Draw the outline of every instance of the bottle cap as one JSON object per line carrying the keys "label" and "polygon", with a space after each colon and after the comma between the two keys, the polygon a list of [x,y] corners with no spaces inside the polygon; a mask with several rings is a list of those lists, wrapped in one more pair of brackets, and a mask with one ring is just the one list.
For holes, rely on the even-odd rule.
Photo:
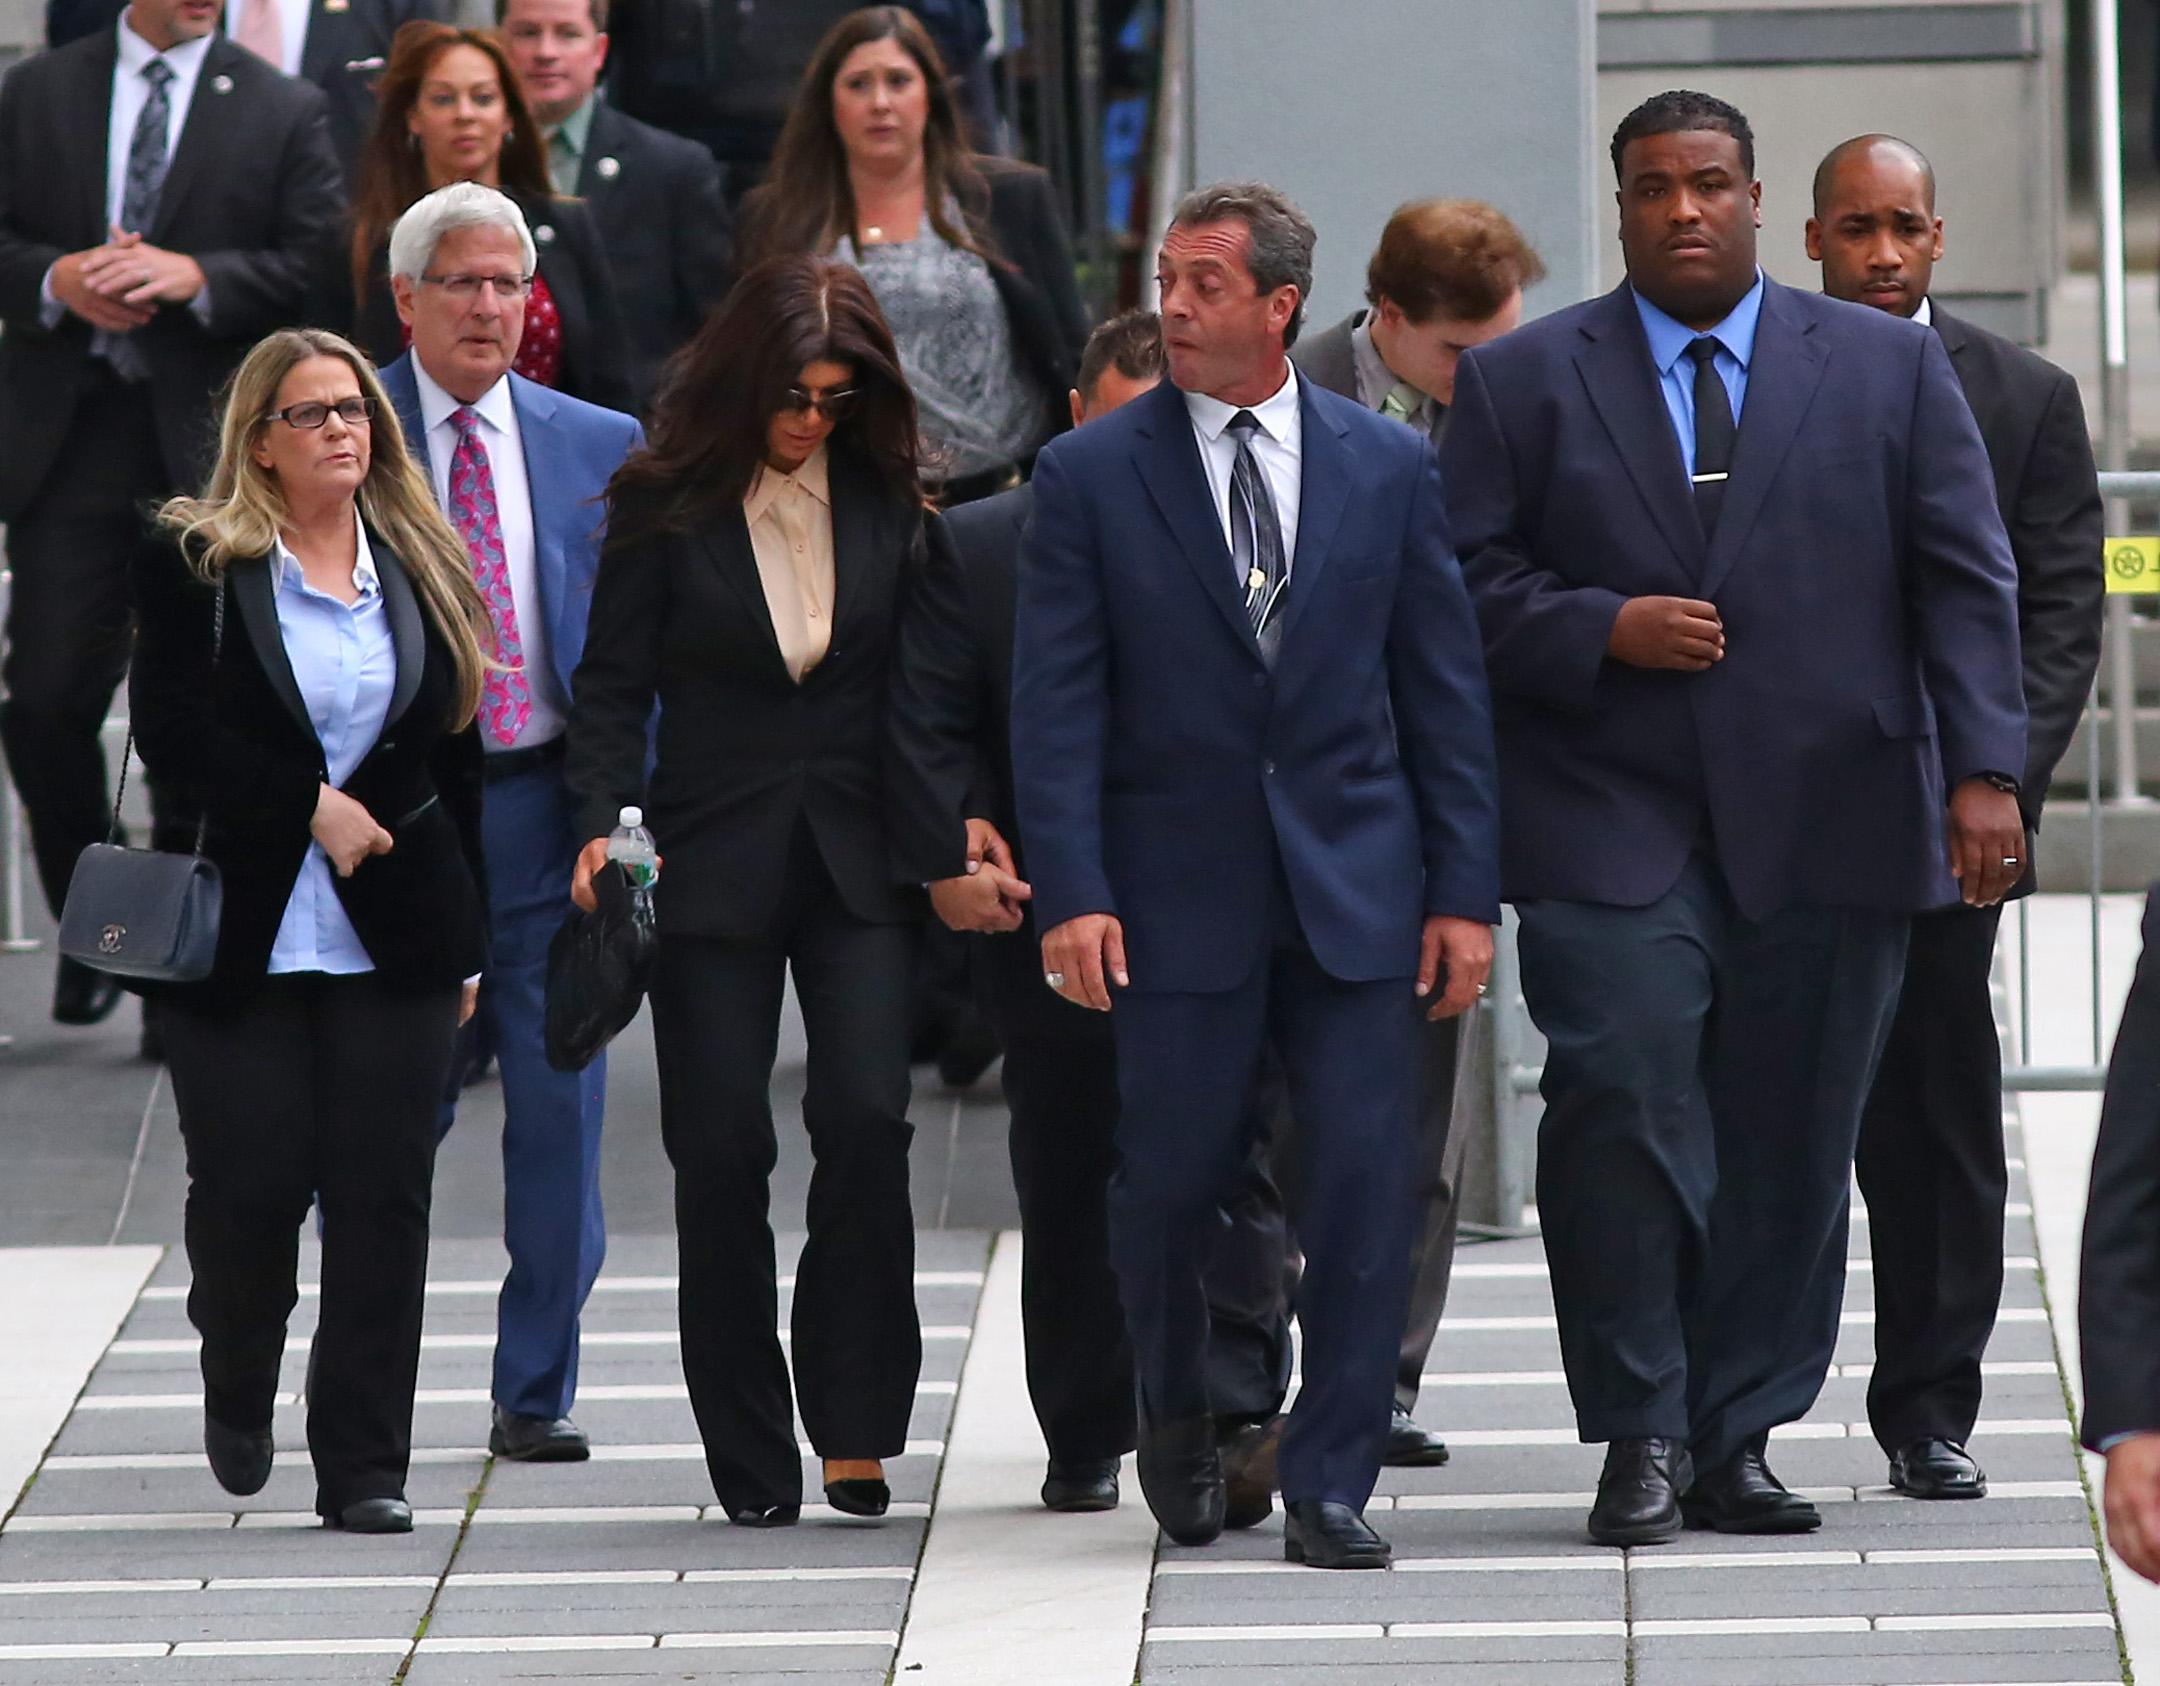
{"label": "bottle cap", "polygon": [[644,823],[642,809],[635,805],[626,805],[619,810],[619,824],[625,828],[638,828]]}

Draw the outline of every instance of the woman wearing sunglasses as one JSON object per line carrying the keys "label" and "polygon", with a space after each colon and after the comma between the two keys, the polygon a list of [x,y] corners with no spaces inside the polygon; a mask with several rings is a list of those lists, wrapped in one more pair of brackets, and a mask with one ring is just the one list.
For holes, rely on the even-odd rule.
{"label": "woman wearing sunglasses", "polygon": [[[568,734],[567,779],[582,803],[587,837],[572,894],[586,908],[620,808],[642,803],[666,863],[656,894],[661,947],[651,992],[665,1145],[676,1173],[682,1359],[715,1490],[735,1523],[768,1527],[796,1521],[803,1493],[787,1358],[778,1334],[776,1269],[767,1195],[777,1144],[769,1090],[786,978],[791,971],[809,1045],[803,1115],[815,1161],[792,1313],[794,1390],[834,1508],[880,1516],[891,1498],[881,1461],[903,1451],[920,1361],[908,1179],[909,1024],[918,901],[892,883],[880,774],[889,649],[923,522],[915,410],[888,329],[862,276],[837,262],[797,254],[749,271],[675,363],[646,446],[617,473]],[[647,728],[658,702],[657,760],[646,780]]]}
{"label": "woman wearing sunglasses", "polygon": [[130,709],[144,766],[166,796],[154,846],[185,854],[198,842],[222,875],[223,902],[214,967],[205,981],[156,988],[189,1179],[184,1234],[193,1277],[187,1310],[201,1338],[206,1453],[219,1484],[236,1495],[259,1492],[271,1475],[273,1411],[296,1293],[297,1237],[312,1202],[321,1212],[322,1267],[306,1426],[317,1512],[329,1526],[372,1534],[410,1530],[405,1490],[419,1357],[436,1127],[458,1025],[471,1013],[487,943],[478,888],[480,749],[470,726],[483,685],[487,616],[464,549],[409,455],[374,371],[350,343],[320,330],[285,330],[258,344],[232,378],[208,492],[167,503],[159,520],[170,541],[138,565]]}

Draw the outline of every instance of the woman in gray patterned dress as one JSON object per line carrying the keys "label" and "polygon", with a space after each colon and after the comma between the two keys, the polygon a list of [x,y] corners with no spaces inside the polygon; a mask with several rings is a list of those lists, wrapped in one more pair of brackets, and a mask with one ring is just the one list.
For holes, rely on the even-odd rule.
{"label": "woman in gray patterned dress", "polygon": [[1038,448],[1065,423],[1066,400],[1086,333],[1068,242],[1049,178],[1038,169],[969,152],[937,50],[917,18],[900,6],[870,6],[850,15],[829,31],[809,66],[767,180],[745,203],[747,261],[807,249],[860,267],[893,330],[931,454],[925,477],[947,505],[978,497],[1024,477]]}

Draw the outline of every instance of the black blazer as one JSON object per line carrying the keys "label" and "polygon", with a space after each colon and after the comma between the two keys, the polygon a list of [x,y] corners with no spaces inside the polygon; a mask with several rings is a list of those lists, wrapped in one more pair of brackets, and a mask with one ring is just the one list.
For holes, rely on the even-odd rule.
{"label": "black blazer", "polygon": [[[896,924],[919,916],[920,900],[891,882],[882,772],[889,658],[908,577],[920,542],[921,513],[886,494],[864,464],[835,449],[831,461],[836,590],[830,651],[798,686],[782,663],[741,507],[707,518],[691,532],[638,536],[638,523],[651,507],[643,493],[610,514],[611,531],[632,535],[609,546],[600,563],[568,731],[567,780],[581,803],[581,838],[607,835],[624,804],[642,803],[666,862],[656,901],[662,933],[737,938],[763,935],[776,908],[799,825],[807,823],[848,910],[864,921]],[[657,756],[646,792],[648,722],[658,701]]]}
{"label": "black blazer", "polygon": [[[624,325],[608,260],[590,211],[577,200],[545,198],[505,189],[525,216],[538,253],[538,273],[545,279],[561,317],[562,359],[556,390],[603,407],[634,414],[638,401],[629,371]],[[406,344],[390,284],[386,240],[371,259],[368,292],[351,312],[356,341],[381,368],[405,353]],[[347,273],[340,253],[339,275]]]}
{"label": "black blazer", "polygon": [[2016,344],[1949,315],[1936,303],[1930,313],[1979,428],[1994,475],[1997,501],[2017,566],[2022,664],[2029,739],[2020,800],[2029,827],[2037,827],[2042,804],[2092,689],[2100,654],[2104,597],[2104,516],[2093,451],[2076,381],[2068,373]]}
{"label": "black blazer", "polygon": [[[1017,354],[1046,394],[1046,432],[1056,434],[1071,425],[1066,395],[1074,385],[1090,328],[1075,281],[1073,256],[1052,181],[1041,168],[992,156],[975,159],[988,187],[987,203],[968,209],[986,229],[1000,261],[991,264],[992,277],[1005,307]],[[754,190],[744,205],[745,250],[755,253],[763,248],[756,231],[771,204],[771,185]]]}
{"label": "black blazer", "polygon": [[[267,560],[236,563],[224,581],[225,621],[222,649],[213,663],[215,594],[190,572],[175,545],[146,549],[133,576],[138,629],[128,691],[136,745],[164,800],[153,843],[162,850],[189,851],[199,815],[208,814],[206,854],[221,869],[224,903],[215,970],[201,985],[171,986],[214,996],[240,994],[260,981],[304,857],[326,761],[285,653]],[[381,736],[343,787],[395,837],[394,848],[335,881],[340,901],[384,981],[415,988],[448,987],[485,968],[486,917],[479,884],[480,748],[474,730],[446,731],[454,684],[452,661],[397,557],[373,534],[369,535],[396,644],[398,676]]]}
{"label": "black blazer", "polygon": [[[1012,793],[1011,692],[1018,575],[1024,535],[1034,509],[1034,487],[1025,484],[946,512],[929,524],[924,567],[905,608],[893,670],[887,783],[896,882],[915,885],[964,871],[966,818],[988,818],[1007,841],[1023,879],[1028,869]],[[1016,932],[973,936],[968,941],[974,980],[986,1011],[1006,1036],[1101,1037],[1109,1029],[1103,1016],[1070,1003],[1042,985],[1038,925],[1028,907]]]}
{"label": "black blazer", "polygon": [[[207,52],[147,236],[154,244],[194,256],[207,277],[211,312],[207,328],[189,306],[167,306],[133,336],[151,370],[143,399],[155,417],[171,486],[194,488],[206,476],[213,442],[212,397],[252,345],[269,331],[304,320],[309,276],[332,240],[342,206],[340,180],[320,90],[283,76],[228,40],[214,40]],[[41,284],[54,260],[106,241],[106,137],[118,40],[105,31],[13,66],[0,89],[0,468],[0,520],[14,519],[32,501],[51,471],[91,368],[92,329],[70,314],[49,331],[42,324]]]}
{"label": "black blazer", "polygon": [[2080,1268],[2079,1324],[2086,1410],[2081,1439],[2092,1450],[2115,1435],[2160,1430],[2160,884],[2149,892],[2143,920],[2144,948],[2125,1004],[2113,1052],[2092,1164]]}
{"label": "black blazer", "polygon": [[[403,23],[417,19],[446,21],[451,13],[447,0],[312,0],[298,70],[301,79],[320,87],[327,97],[330,134],[350,189],[359,149],[375,117],[374,82],[386,62],[394,33]],[[47,45],[56,47],[83,36],[113,29],[128,0],[47,0]]]}
{"label": "black blazer", "polygon": [[706,148],[629,117],[602,101],[595,103],[577,192],[597,228],[612,274],[625,324],[629,354],[629,375],[638,414],[649,408],[665,361],[693,337],[709,310],[727,291],[732,250],[732,216],[724,202],[719,168]]}

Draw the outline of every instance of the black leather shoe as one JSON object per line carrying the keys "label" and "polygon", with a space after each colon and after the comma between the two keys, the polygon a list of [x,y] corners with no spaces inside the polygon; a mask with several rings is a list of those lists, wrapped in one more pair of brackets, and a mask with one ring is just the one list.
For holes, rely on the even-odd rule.
{"label": "black leather shoe", "polygon": [[1257,1526],[1274,1513],[1273,1494],[1279,1485],[1278,1462],[1284,1418],[1279,1415],[1264,1423],[1236,1425],[1220,1435],[1219,1454],[1223,1478],[1225,1529],[1245,1530]]}
{"label": "black leather shoe", "polygon": [[1681,1507],[1688,1527],[1742,1535],[1814,1532],[1821,1524],[1820,1514],[1812,1503],[1789,1492],[1770,1470],[1761,1451],[1749,1446],[1713,1469],[1704,1471],[1682,1492]]}
{"label": "black leather shoe", "polygon": [[118,979],[63,956],[57,963],[51,1015],[56,1022],[74,1026],[93,1026],[108,1017],[118,1004],[124,992]]}
{"label": "black leather shoe", "polygon": [[1367,1525],[1359,1511],[1344,1503],[1305,1500],[1285,1501],[1285,1560],[1326,1569],[1385,1569],[1391,1564],[1391,1546]]}
{"label": "black leather shoe", "polygon": [[413,1527],[412,1511],[404,1498],[392,1496],[362,1499],[346,1506],[336,1513],[324,1515],[323,1520],[327,1528],[360,1534],[380,1535],[410,1533]]}
{"label": "black leather shoe", "polygon": [[510,1412],[498,1405],[494,1407],[488,1450],[492,1455],[514,1461],[544,1463],[584,1461],[590,1457],[589,1437],[567,1417],[552,1419]]}
{"label": "black leather shoe", "polygon": [[1213,1542],[1223,1530],[1225,1511],[1224,1481],[1213,1421],[1205,1416],[1152,1424],[1143,1415],[1136,1463],[1143,1494],[1150,1510],[1165,1534],[1177,1545],[1198,1546]]}
{"label": "black leather shoe", "polygon": [[1684,1522],[1678,1497],[1692,1478],[1692,1465],[1681,1443],[1667,1438],[1623,1438],[1610,1443],[1587,1529],[1593,1543],[1611,1546],[1634,1546],[1667,1542],[1679,1536]]}
{"label": "black leather shoe", "polygon": [[1409,1413],[1398,1406],[1393,1411],[1383,1453],[1383,1464],[1390,1467],[1434,1467],[1446,1464],[1450,1455],[1444,1440],[1437,1434],[1420,1426]]}
{"label": "black leather shoe", "polygon": [[750,1528],[766,1529],[794,1525],[799,1521],[800,1507],[797,1503],[775,1504],[766,1505],[732,1505],[725,1507],[731,1524]]}
{"label": "black leather shoe", "polygon": [[1040,1500],[1049,1510],[1065,1513],[1100,1513],[1115,1509],[1119,1502],[1119,1461],[1114,1459],[1061,1461],[1053,1459],[1048,1462]]}
{"label": "black leather shoe", "polygon": [[273,1467],[274,1447],[272,1430],[243,1431],[229,1427],[206,1415],[204,1422],[204,1446],[212,1472],[225,1491],[238,1496],[254,1495],[264,1487]]}
{"label": "black leather shoe", "polygon": [[1919,1439],[1902,1446],[1889,1462],[1889,1485],[1914,1498],[1929,1500],[1958,1500],[1984,1497],[1987,1492],[1987,1475],[1962,1445],[1943,1436]]}
{"label": "black leather shoe", "polygon": [[824,1490],[827,1501],[835,1510],[847,1515],[869,1518],[883,1517],[889,1509],[891,1498],[889,1484],[881,1479],[849,1478],[824,1483]]}

